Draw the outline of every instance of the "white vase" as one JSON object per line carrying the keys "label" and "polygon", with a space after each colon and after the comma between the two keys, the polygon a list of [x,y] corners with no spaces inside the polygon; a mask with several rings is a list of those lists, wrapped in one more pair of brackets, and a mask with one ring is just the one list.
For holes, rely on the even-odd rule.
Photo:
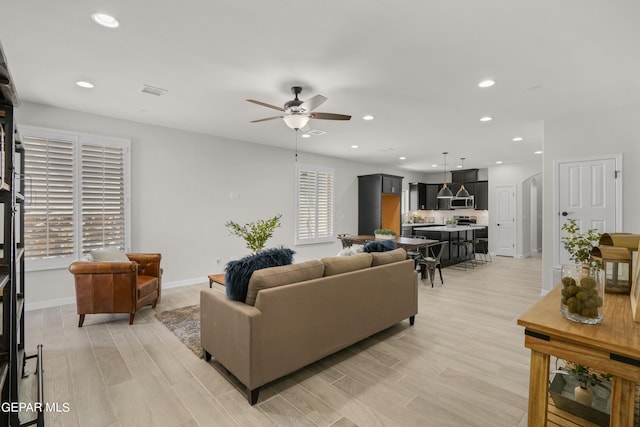
{"label": "white vase", "polygon": [[395,236],[394,235],[384,234],[375,234],[375,239],[378,240],[390,240],[395,238]]}
{"label": "white vase", "polygon": [[593,401],[593,393],[588,388],[584,388],[581,386],[576,386],[574,390],[575,401],[582,404],[586,406],[591,406]]}

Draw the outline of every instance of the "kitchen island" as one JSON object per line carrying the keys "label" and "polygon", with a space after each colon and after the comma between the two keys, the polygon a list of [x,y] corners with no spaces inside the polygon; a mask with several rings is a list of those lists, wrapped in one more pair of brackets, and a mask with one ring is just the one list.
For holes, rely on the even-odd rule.
{"label": "kitchen island", "polygon": [[443,267],[455,264],[475,258],[475,251],[468,245],[463,245],[455,244],[455,242],[466,241],[472,241],[476,236],[477,231],[486,229],[485,225],[466,225],[453,227],[449,226],[437,225],[438,226],[420,227],[413,227],[414,234],[423,235],[430,239],[449,242],[444,251],[441,258],[441,263]]}

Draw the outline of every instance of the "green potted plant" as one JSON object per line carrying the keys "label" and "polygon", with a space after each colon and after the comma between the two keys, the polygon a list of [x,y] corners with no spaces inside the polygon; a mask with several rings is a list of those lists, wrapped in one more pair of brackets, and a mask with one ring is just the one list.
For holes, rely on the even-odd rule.
{"label": "green potted plant", "polygon": [[374,230],[374,234],[376,239],[394,239],[397,233],[393,230],[387,229],[381,228],[383,229],[378,229]]}
{"label": "green potted plant", "polygon": [[268,239],[272,237],[275,228],[280,227],[280,222],[281,214],[278,214],[273,217],[265,220],[260,220],[241,225],[233,221],[228,221],[225,225],[230,231],[230,235],[235,235],[243,238],[246,242],[246,246],[254,254],[263,249]]}
{"label": "green potted plant", "polygon": [[[564,366],[557,368],[553,372],[561,375],[553,380],[550,390],[553,399],[556,406],[601,425],[609,425],[609,419],[604,409],[607,405],[606,400],[610,399],[611,386],[610,381],[612,375],[595,371],[584,365],[569,361],[565,361]],[[568,400],[565,393],[564,397],[562,391],[565,387],[573,387],[574,401]],[[599,395],[604,402],[596,402],[593,395]],[[565,380],[561,376],[573,378],[573,381]],[[596,387],[601,387],[600,392],[596,391]]]}
{"label": "green potted plant", "polygon": [[459,220],[455,219],[451,218],[453,219],[448,219],[445,221],[446,227],[450,228],[454,228],[457,227],[458,221]]}
{"label": "green potted plant", "polygon": [[571,260],[572,260],[576,263],[589,264],[590,254],[593,247],[597,246],[601,236],[600,230],[594,229],[590,229],[584,232],[582,232],[574,219],[570,219],[562,225],[561,230],[567,234],[561,238],[563,245],[569,254]]}

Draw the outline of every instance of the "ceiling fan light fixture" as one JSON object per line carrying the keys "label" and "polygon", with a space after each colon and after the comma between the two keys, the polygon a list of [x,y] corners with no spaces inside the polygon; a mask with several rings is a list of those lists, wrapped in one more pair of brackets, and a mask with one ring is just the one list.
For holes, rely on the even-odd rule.
{"label": "ceiling fan light fixture", "polygon": [[283,117],[283,120],[288,127],[295,130],[298,130],[304,127],[309,121],[309,116],[300,114],[291,114]]}

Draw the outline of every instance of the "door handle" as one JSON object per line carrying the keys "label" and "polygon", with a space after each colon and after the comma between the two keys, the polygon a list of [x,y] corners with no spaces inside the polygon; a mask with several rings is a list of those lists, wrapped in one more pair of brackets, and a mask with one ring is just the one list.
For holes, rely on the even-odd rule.
{"label": "door handle", "polygon": [[571,212],[563,211],[561,214],[561,215],[566,217],[567,216],[573,214],[573,212]]}
{"label": "door handle", "polygon": [[498,224],[495,225],[500,226],[499,222]]}

